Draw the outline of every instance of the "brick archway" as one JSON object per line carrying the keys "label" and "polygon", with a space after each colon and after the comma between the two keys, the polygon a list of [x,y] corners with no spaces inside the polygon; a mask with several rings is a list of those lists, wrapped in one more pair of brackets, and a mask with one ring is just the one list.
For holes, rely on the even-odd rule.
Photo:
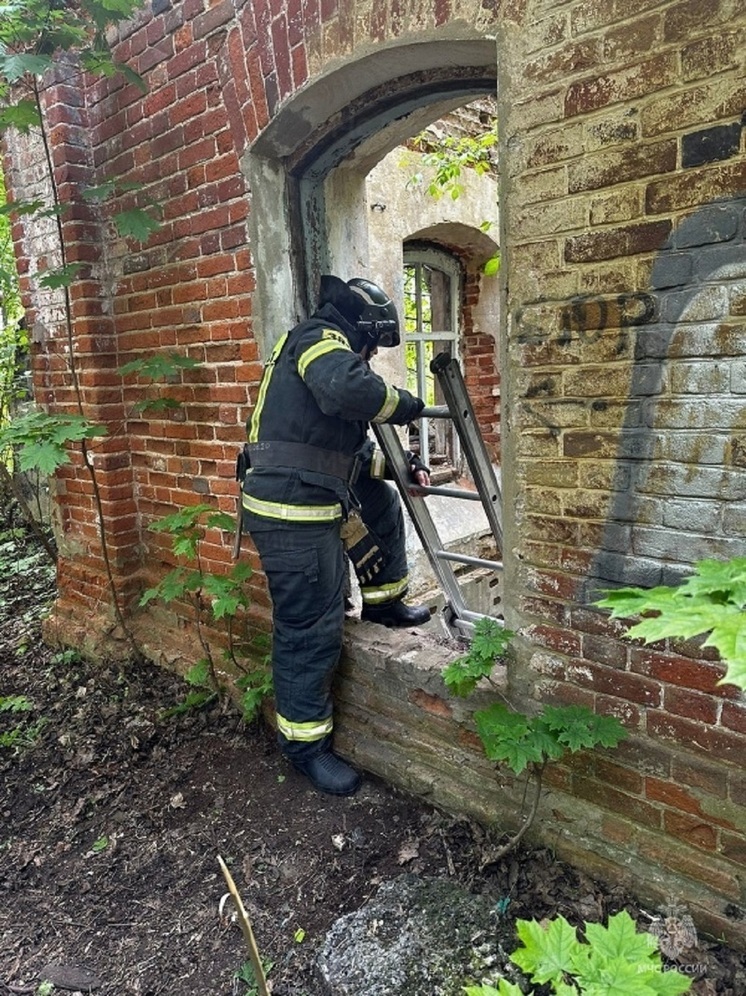
{"label": "brick archway", "polygon": [[289,300],[298,318],[308,309],[320,274],[331,267],[327,234],[326,179],[340,166],[362,178],[386,153],[442,115],[481,94],[496,92],[497,54],[494,39],[467,31],[468,38],[455,39],[452,31],[435,28],[416,44],[401,43],[348,62],[314,81],[287,101],[245,154],[242,165],[252,189],[251,238],[258,277],[256,291],[257,339],[264,354],[287,322]]}

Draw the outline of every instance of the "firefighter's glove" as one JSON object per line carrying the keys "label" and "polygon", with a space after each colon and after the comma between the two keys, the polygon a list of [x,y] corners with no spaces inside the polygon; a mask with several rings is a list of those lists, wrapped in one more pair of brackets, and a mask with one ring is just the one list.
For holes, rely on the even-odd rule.
{"label": "firefighter's glove", "polygon": [[407,455],[412,479],[416,482],[418,473],[423,472],[429,476],[430,474],[430,468],[424,464],[418,455],[408,452]]}
{"label": "firefighter's glove", "polygon": [[349,512],[347,519],[341,526],[340,533],[345,549],[353,564],[356,573],[360,581],[364,583],[370,583],[380,571],[383,565],[383,554],[375,539],[368,530],[357,510],[353,509]]}

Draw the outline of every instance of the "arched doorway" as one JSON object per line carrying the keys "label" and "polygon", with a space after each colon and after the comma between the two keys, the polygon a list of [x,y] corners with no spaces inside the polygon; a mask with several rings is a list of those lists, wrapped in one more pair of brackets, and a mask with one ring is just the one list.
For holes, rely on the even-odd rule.
{"label": "arched doorway", "polygon": [[464,24],[444,27],[418,43],[396,43],[325,73],[286,103],[244,157],[243,167],[252,189],[251,234],[256,267],[255,334],[263,356],[292,320],[306,314],[322,272],[358,271],[366,266],[365,227],[358,214],[366,174],[392,149],[452,109],[480,95],[495,92],[497,71],[496,42]]}

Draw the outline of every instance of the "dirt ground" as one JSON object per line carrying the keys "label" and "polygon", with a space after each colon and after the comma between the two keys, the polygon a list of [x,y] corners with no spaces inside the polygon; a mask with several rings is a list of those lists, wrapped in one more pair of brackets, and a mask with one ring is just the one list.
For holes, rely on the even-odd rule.
{"label": "dirt ground", "polygon": [[[92,992],[106,996],[243,996],[254,993],[242,936],[227,904],[220,906],[226,888],[217,861],[219,854],[231,870],[249,914],[275,996],[322,996],[324,990],[313,963],[326,932],[340,915],[360,908],[381,883],[404,874],[453,877],[472,891],[494,896],[510,951],[515,918],[548,917],[560,912],[576,924],[627,908],[642,928],[650,925],[652,911],[641,910],[631,897],[556,862],[549,851],[524,849],[515,857],[480,871],[482,855],[491,842],[480,827],[429,808],[370,777],[356,797],[340,800],[319,795],[278,756],[271,733],[261,726],[246,728],[236,714],[216,708],[164,718],[164,712],[183,701],[186,687],[179,678],[150,666],[119,667],[105,661],[92,664],[41,645],[38,614],[54,593],[53,579],[32,548],[5,533],[0,581],[0,781],[0,993]],[[700,966],[693,992],[706,996],[745,996],[746,958],[719,946],[702,943],[688,958]],[[11,711],[7,702],[29,706],[25,711]]]}

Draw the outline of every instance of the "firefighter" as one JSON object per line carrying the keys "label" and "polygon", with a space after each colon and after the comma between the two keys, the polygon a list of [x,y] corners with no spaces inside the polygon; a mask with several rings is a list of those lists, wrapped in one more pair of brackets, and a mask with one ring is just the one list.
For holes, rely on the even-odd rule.
{"label": "firefighter", "polygon": [[[425,403],[405,390],[391,386],[370,368],[368,360],[381,347],[397,346],[400,340],[397,310],[383,289],[365,279],[322,276],[318,310],[278,340],[265,366],[244,449],[248,466],[243,482],[243,526],[252,536],[266,574],[273,605],[273,673],[279,744],[287,758],[318,790],[335,795],[351,795],[360,786],[360,774],[332,751],[333,710],[330,685],[342,646],[348,556],[356,572],[363,600],[362,619],[390,626],[423,625],[430,617],[427,607],[406,605],[407,578],[403,518],[398,494],[385,481],[370,476],[369,422],[386,422],[403,425],[417,418]],[[427,485],[428,469],[412,455],[413,481]]]}

